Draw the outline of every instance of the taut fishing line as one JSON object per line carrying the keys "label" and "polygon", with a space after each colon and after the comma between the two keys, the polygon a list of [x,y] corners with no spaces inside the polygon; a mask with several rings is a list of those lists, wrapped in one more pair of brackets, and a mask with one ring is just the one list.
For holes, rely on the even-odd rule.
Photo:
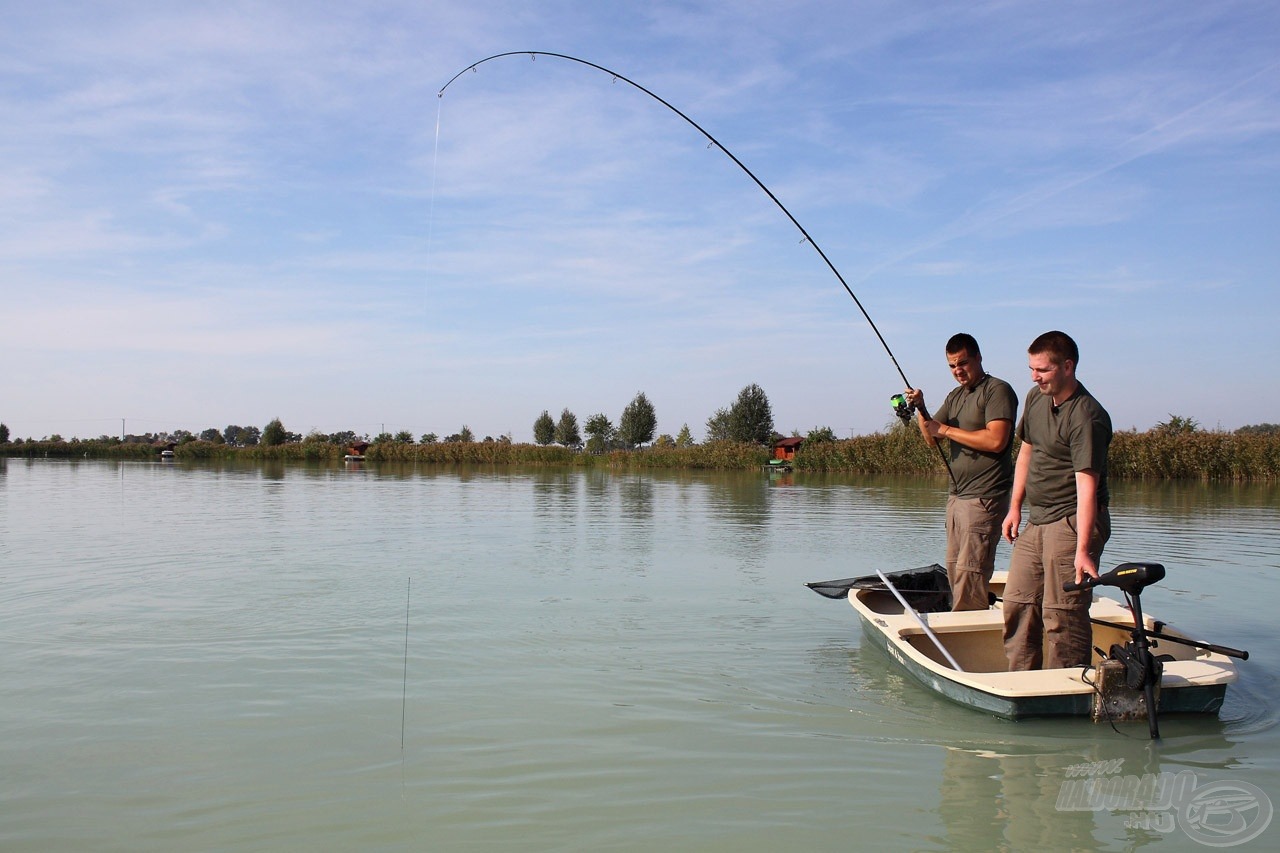
{"label": "taut fishing line", "polygon": [[[442,99],[449,86],[468,71],[475,72],[479,66],[488,62],[510,56],[527,56],[533,59],[542,56],[566,60],[595,69],[611,76],[615,82],[622,81],[657,101],[683,119],[709,141],[708,147],[715,146],[744,172],[786,216],[818,254],[846,291],[870,326],[906,386],[913,388],[880,331],[859,299],[845,279],[823,250],[796,218],[766,185],[736,156],[699,124],[682,111],[644,86],[608,68],[580,58],[558,53],[539,51],[510,51],[489,56],[469,65],[458,72],[438,91],[438,98]],[[939,443],[938,450],[951,476],[949,462]],[[439,117],[437,123],[437,146],[439,131]]]}

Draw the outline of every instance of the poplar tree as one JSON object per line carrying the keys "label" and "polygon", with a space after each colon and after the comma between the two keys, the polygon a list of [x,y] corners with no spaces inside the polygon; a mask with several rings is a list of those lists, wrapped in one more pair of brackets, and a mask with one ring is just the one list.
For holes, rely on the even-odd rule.
{"label": "poplar tree", "polygon": [[641,391],[623,411],[618,428],[618,439],[628,448],[633,448],[641,444],[651,441],[656,431],[656,414],[653,406],[642,391]]}
{"label": "poplar tree", "polygon": [[555,439],[555,432],[556,428],[555,423],[546,409],[541,414],[535,421],[533,425],[533,431],[534,439],[537,444],[545,446],[551,444]]}
{"label": "poplar tree", "polygon": [[767,396],[761,387],[753,383],[742,389],[728,414],[728,426],[729,438],[736,441],[768,445],[773,441],[774,426],[771,407]]}
{"label": "poplar tree", "polygon": [[576,416],[566,407],[562,412],[559,419],[554,428],[554,441],[566,447],[577,447],[582,443]]}

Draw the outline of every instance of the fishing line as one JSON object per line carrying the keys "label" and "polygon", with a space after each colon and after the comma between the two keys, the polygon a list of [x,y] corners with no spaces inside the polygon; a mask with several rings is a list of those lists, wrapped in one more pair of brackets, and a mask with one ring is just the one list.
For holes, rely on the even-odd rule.
{"label": "fishing line", "polygon": [[409,630],[409,605],[411,589],[411,575],[407,581],[404,651],[404,671],[402,689],[402,717],[401,740],[400,746],[402,754],[402,766],[403,760],[405,737],[405,725],[407,701],[407,677]]}
{"label": "fishing line", "polygon": [[[652,91],[619,73],[600,65],[577,57],[558,53],[538,51],[511,51],[491,55],[464,68],[455,74],[437,93],[441,100],[451,84],[468,71],[475,72],[480,65],[498,59],[511,56],[528,56],[533,61],[539,56],[562,59],[595,69],[611,76],[614,82],[622,81],[657,101],[680,117],[709,141],[708,148],[713,147],[717,148],[742,170],[786,216],[818,254],[849,295],[869,325],[907,388],[914,389],[880,331],[851,287],[824,251],[790,211],[762,181],[735,155],[699,124],[682,111]],[[936,445],[951,478],[955,482],[949,462],[940,444]],[[438,140],[439,118],[436,126]]]}
{"label": "fishing line", "polygon": [[805,241],[812,246],[852,299],[868,323],[907,387],[913,387],[903,371],[880,331],[853,290],[823,250],[796,218],[767,186],[735,155],[699,124],[679,109],[647,88],[616,72],[595,63],[579,58],[563,54],[539,51],[512,51],[489,56],[464,68],[452,77],[437,93],[441,100],[451,84],[468,71],[475,72],[479,66],[490,61],[510,56],[528,56],[532,59],[541,56],[563,59],[593,68],[611,76],[614,80],[626,83],[657,101],[677,115],[703,135],[709,142],[708,147],[716,147],[738,166],[774,203],[800,232]]}

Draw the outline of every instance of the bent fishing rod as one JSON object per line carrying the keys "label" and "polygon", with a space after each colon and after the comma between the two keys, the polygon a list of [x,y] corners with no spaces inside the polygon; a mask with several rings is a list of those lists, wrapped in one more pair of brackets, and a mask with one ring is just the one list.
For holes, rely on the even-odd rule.
{"label": "bent fishing rod", "polygon": [[[475,72],[480,65],[499,59],[512,56],[528,56],[533,61],[539,56],[562,59],[595,69],[611,76],[615,82],[620,80],[652,98],[680,117],[709,141],[709,146],[715,146],[746,174],[786,216],[818,254],[846,291],[870,326],[906,386],[913,388],[880,331],[853,290],[828,256],[796,218],[766,185],[735,155],[710,133],[685,113],[646,87],[608,68],[581,58],[559,53],[539,51],[510,51],[492,55],[471,64],[456,73],[438,92],[438,98],[442,98],[451,84],[468,71]],[[953,482],[955,479],[946,456],[940,444],[935,444]],[[918,408],[927,420],[930,416],[923,407]]]}

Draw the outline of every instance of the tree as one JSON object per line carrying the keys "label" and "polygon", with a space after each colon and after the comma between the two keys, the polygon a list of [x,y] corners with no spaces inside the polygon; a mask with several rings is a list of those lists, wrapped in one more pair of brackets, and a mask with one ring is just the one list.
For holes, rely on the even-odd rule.
{"label": "tree", "polygon": [[688,447],[694,444],[688,424],[684,423],[681,429],[675,439],[675,443],[676,447]]}
{"label": "tree", "polygon": [[420,440],[420,444],[435,444],[438,440],[438,436],[434,432],[423,434]]}
{"label": "tree", "polygon": [[262,434],[260,429],[254,426],[240,428],[238,441],[243,446],[250,447],[258,445]]}
{"label": "tree", "polygon": [[279,418],[273,418],[263,429],[261,435],[261,441],[264,446],[277,446],[285,443],[287,439],[288,434]]}
{"label": "tree", "polygon": [[1155,432],[1167,435],[1178,435],[1196,432],[1200,429],[1196,419],[1170,414],[1168,421],[1158,423],[1154,428]]}
{"label": "tree", "polygon": [[730,413],[728,408],[720,408],[706,421],[706,442],[729,440],[730,436]]}
{"label": "tree", "polygon": [[736,441],[767,445],[772,443],[774,431],[771,407],[766,394],[761,387],[753,383],[743,388],[729,411],[728,419],[729,437]]}
{"label": "tree", "polygon": [[612,445],[615,435],[615,429],[608,417],[601,412],[588,418],[584,427],[587,436],[586,449],[592,453],[600,453],[606,450]]}
{"label": "tree", "polygon": [[554,441],[566,447],[577,447],[582,443],[576,416],[566,407],[562,412],[559,419],[554,428]]}
{"label": "tree", "polygon": [[[1237,435],[1272,435],[1280,433],[1280,424],[1266,423],[1250,425],[1243,426],[1235,431]],[[0,430],[3,430],[3,425],[0,423]],[[7,434],[0,431],[0,436]],[[4,439],[0,437],[0,442]]]}
{"label": "tree", "polygon": [[806,437],[806,442],[813,444],[827,442],[832,442],[836,440],[836,436],[832,428],[827,425],[822,427],[816,427],[811,430]]}
{"label": "tree", "polygon": [[618,428],[618,438],[625,447],[632,448],[652,440],[656,429],[656,416],[654,408],[643,392],[639,392],[633,400],[623,410]]}
{"label": "tree", "polygon": [[0,444],[8,443],[10,435],[10,429],[4,424],[0,422]]}
{"label": "tree", "polygon": [[225,443],[222,433],[216,428],[208,428],[200,433],[199,438],[204,441],[216,444],[220,444]]}
{"label": "tree", "polygon": [[541,414],[535,421],[533,427],[533,431],[534,439],[537,444],[545,446],[551,444],[555,439],[555,432],[556,428],[555,423],[547,410],[543,410]]}
{"label": "tree", "polygon": [[470,428],[470,427],[464,424],[458,434],[458,441],[462,443],[470,443],[474,441],[474,434]]}
{"label": "tree", "polygon": [[414,440],[411,432],[407,430],[397,431],[394,439],[397,443],[412,444]]}
{"label": "tree", "polygon": [[241,437],[242,427],[235,425],[228,425],[222,432],[225,443],[232,446],[238,446],[242,441]]}

